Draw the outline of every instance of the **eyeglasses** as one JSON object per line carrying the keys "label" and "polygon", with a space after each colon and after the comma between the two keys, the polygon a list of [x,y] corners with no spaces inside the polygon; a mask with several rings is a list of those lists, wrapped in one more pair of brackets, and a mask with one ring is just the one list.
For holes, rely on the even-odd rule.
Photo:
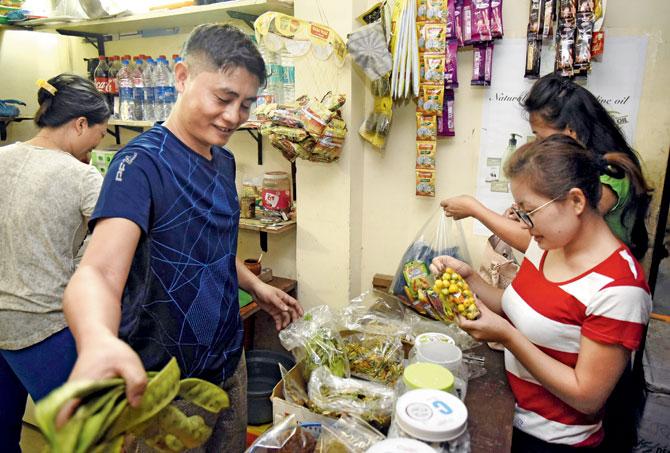
{"label": "eyeglasses", "polygon": [[534,226],[531,216],[540,210],[563,197],[561,195],[545,203],[529,212],[519,208],[515,205],[512,205],[511,208],[514,213],[518,218],[521,221],[526,224],[529,228],[533,228]]}

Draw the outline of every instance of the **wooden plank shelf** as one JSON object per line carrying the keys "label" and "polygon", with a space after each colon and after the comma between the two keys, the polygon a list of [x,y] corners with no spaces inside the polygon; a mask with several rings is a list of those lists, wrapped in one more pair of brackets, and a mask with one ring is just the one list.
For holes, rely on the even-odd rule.
{"label": "wooden plank shelf", "polygon": [[105,19],[59,22],[37,20],[18,23],[13,28],[28,28],[38,31],[71,31],[83,33],[93,33],[103,35],[114,35],[134,33],[144,30],[169,29],[179,28],[181,33],[187,29],[203,23],[218,22],[228,18],[228,12],[232,12],[258,16],[268,11],[276,11],[288,14],[293,14],[293,2],[284,0],[234,0],[207,5],[191,6],[174,9],[168,9],[153,11],[143,14],[113,17]]}

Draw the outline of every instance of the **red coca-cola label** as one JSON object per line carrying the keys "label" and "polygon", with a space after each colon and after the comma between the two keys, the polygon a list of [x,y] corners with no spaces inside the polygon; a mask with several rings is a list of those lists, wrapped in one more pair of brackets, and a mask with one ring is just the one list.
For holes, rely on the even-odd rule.
{"label": "red coca-cola label", "polygon": [[288,211],[290,207],[290,192],[272,189],[265,189],[265,187],[262,191],[262,205],[265,209],[269,210],[278,211]]}
{"label": "red coca-cola label", "polygon": [[108,91],[106,92],[113,94],[118,94],[119,92],[117,80],[117,79],[113,77],[108,79]]}
{"label": "red coca-cola label", "polygon": [[107,77],[95,77],[95,85],[98,91],[102,93],[109,93],[109,82]]}

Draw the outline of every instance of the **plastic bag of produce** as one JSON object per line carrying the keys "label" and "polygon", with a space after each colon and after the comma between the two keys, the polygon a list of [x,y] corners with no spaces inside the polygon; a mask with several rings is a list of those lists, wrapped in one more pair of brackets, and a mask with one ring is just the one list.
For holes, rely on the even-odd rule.
{"label": "plastic bag of produce", "polygon": [[389,425],[395,397],[394,390],[390,387],[375,383],[352,378],[342,378],[335,376],[327,367],[319,367],[313,371],[308,383],[308,392],[311,410],[329,416],[336,416],[346,413],[357,415],[366,421],[377,427],[383,428]]}
{"label": "plastic bag of produce", "polygon": [[461,223],[445,216],[442,208],[438,208],[429,218],[413,241],[402,256],[391,286],[391,292],[398,297],[408,306],[425,316],[435,319],[441,319],[429,300],[426,296],[425,291],[433,287],[434,280],[429,271],[429,265],[436,256],[449,255],[465,262],[471,262]]}
{"label": "plastic bag of produce", "polygon": [[317,442],[314,437],[296,421],[295,415],[291,414],[260,436],[246,451],[246,453],[313,453]]}
{"label": "plastic bag of produce", "polygon": [[410,327],[404,322],[405,310],[400,299],[390,294],[376,290],[371,290],[351,300],[350,304],[340,310],[339,315],[339,324],[340,330],[346,330],[405,338],[410,332]]}
{"label": "plastic bag of produce", "polygon": [[343,333],[343,338],[345,349],[350,366],[352,376],[393,386],[404,370],[403,361],[403,350],[400,337],[356,332],[348,334]]}
{"label": "plastic bag of produce", "polygon": [[335,376],[344,377],[350,377],[350,369],[341,336],[338,332],[334,321],[335,317],[328,306],[318,306],[306,312],[303,317],[279,333],[280,342],[284,348],[292,352],[297,362],[304,362],[304,377],[306,382],[315,368],[322,366],[327,367]]}
{"label": "plastic bag of produce", "polygon": [[369,449],[372,445],[385,439],[385,436],[359,417],[347,414],[345,414],[331,426],[322,426],[322,431],[317,443],[315,453],[363,453]]}

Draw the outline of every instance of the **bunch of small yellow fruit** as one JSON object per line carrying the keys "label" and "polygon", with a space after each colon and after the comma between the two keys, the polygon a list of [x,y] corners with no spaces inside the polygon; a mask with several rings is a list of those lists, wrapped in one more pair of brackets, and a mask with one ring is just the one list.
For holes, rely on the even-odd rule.
{"label": "bunch of small yellow fruit", "polygon": [[445,317],[450,320],[454,320],[456,313],[460,314],[470,320],[477,319],[480,315],[474,296],[465,279],[451,268],[447,268],[441,277],[436,278],[433,288],[434,291],[442,302]]}

